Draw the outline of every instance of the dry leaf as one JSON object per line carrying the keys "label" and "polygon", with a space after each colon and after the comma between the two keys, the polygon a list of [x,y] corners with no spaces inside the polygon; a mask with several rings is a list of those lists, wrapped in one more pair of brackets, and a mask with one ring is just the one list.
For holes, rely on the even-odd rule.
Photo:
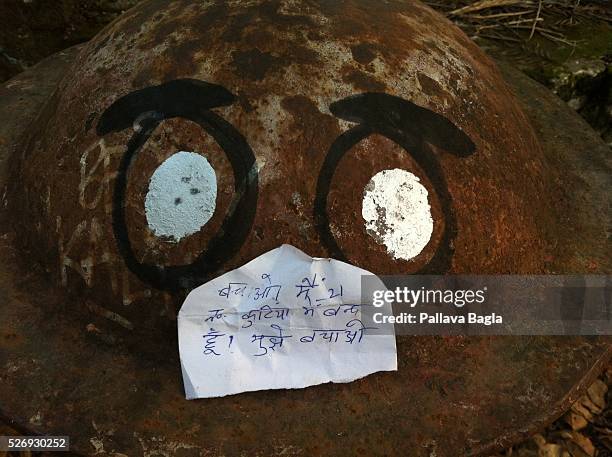
{"label": "dry leaf", "polygon": [[580,430],[584,428],[588,425],[588,421],[584,416],[573,411],[569,411],[564,417],[565,422],[572,428],[572,430],[576,431]]}
{"label": "dry leaf", "polygon": [[[576,444],[587,456],[592,457],[595,455],[595,449],[590,439],[578,432],[574,431],[565,431],[561,432],[561,437],[571,440],[571,442]],[[575,456],[576,450],[571,447],[568,441],[568,447],[571,453]]]}
{"label": "dry leaf", "polygon": [[562,448],[560,445],[551,443],[546,443],[539,449],[538,457],[562,457]]}
{"label": "dry leaf", "polygon": [[606,403],[605,399],[608,388],[606,384],[602,380],[598,379],[588,388],[587,393],[590,400],[601,410],[605,409]]}

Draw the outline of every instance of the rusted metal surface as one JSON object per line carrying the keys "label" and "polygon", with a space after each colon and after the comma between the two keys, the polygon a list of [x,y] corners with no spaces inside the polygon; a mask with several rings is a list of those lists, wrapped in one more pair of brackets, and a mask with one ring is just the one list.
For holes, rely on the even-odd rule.
{"label": "rusted metal surface", "polygon": [[[143,4],[105,30],[83,50],[36,122],[25,131],[28,141],[2,150],[1,164],[13,172],[7,199],[12,213],[3,212],[0,275],[0,367],[0,411],[27,431],[70,434],[76,451],[106,455],[333,455],[362,453],[452,456],[479,453],[508,445],[560,414],[581,392],[609,356],[608,340],[591,338],[398,338],[399,372],[376,374],[350,384],[317,386],[299,390],[248,393],[227,398],[187,402],[183,397],[173,319],[183,293],[156,289],[125,266],[113,232],[113,198],[119,163],[134,129],[130,128],[100,137],[96,129],[103,112],[124,94],[183,77],[219,84],[237,96],[235,104],[213,109],[247,140],[258,164],[258,197],[252,228],[235,254],[208,275],[226,271],[286,241],[313,255],[329,255],[313,217],[319,173],[331,144],[352,125],[333,116],[328,105],[363,91],[383,92],[409,100],[449,119],[474,141],[475,153],[459,158],[450,151],[433,150],[443,172],[456,222],[456,236],[449,251],[451,273],[610,272],[601,248],[605,244],[604,218],[595,204],[584,204],[584,198],[601,193],[602,160],[585,160],[585,152],[603,157],[598,139],[573,132],[586,130],[574,114],[520,76],[510,75],[531,121],[525,116],[493,64],[461,32],[422,5],[411,2],[282,3],[246,4],[154,1]],[[347,260],[379,273],[415,272],[427,267],[449,226],[440,191],[412,159],[385,136],[372,135],[344,155],[331,182],[328,199],[331,231]],[[193,259],[223,221],[212,218],[210,227],[177,244],[164,244],[149,233],[142,211],[144,193],[151,173],[162,160],[180,149],[206,151],[225,180],[220,182],[218,208],[227,213],[235,184],[230,165],[213,137],[189,120],[176,118],[161,121],[133,163],[126,187],[125,213],[133,248],[141,262],[173,266]],[[394,261],[356,224],[364,182],[381,168],[412,169],[430,191],[436,225],[431,245],[412,263]],[[10,118],[21,88],[5,89],[0,119]],[[134,326],[132,331],[91,311],[103,309],[119,314]],[[16,133],[0,131],[5,145]],[[541,149],[529,122],[538,128]],[[565,134],[547,124],[562,125]]]}
{"label": "rusted metal surface", "polygon": [[[81,46],[76,46],[58,53],[36,65],[36,69],[31,69],[22,73],[16,78],[3,84],[0,88],[0,96],[2,100],[2,110],[3,116],[0,125],[0,167],[3,196],[6,191],[7,173],[10,167],[8,162],[12,160],[12,152],[19,148],[23,135],[27,132],[27,128],[35,119],[41,107],[55,89],[66,71],[68,66],[72,64]],[[1,208],[6,206],[5,197]]]}
{"label": "rusted metal surface", "polygon": [[[551,214],[547,170],[533,132],[492,62],[454,26],[417,1],[377,2],[235,2],[151,1],[133,9],[87,45],[39,120],[14,170],[21,187],[13,197],[21,223],[34,219],[47,229],[23,231],[23,244],[67,290],[103,303],[129,320],[144,320],[153,328],[174,317],[182,297],[172,281],[152,280],[142,264],[168,267],[189,263],[211,243],[241,190],[235,188],[226,151],[214,144],[219,139],[185,116],[162,120],[128,166],[124,199],[118,202],[116,182],[133,131],[132,122],[107,132],[104,114],[120,97],[185,78],[220,85],[236,97],[231,104],[210,109],[244,139],[255,156],[257,200],[251,199],[231,226],[223,229],[231,235],[244,227],[244,237],[236,235],[223,253],[193,274],[192,283],[200,283],[287,242],[316,257],[343,254],[347,261],[380,274],[423,272],[498,273],[544,272],[549,247],[543,234],[545,217]],[[382,92],[412,102],[451,121],[475,143],[473,154],[463,157],[451,147],[439,147],[448,133],[440,131],[420,155],[427,157],[428,169],[419,168],[412,158],[420,151],[406,150],[384,136],[373,134],[356,144],[342,157],[331,177],[326,202],[327,221],[318,220],[316,206],[330,148],[339,137],[357,125],[331,113],[331,104],[364,92]],[[177,150],[204,151],[220,169],[219,208],[206,228],[176,244],[154,237],[143,216],[144,197],[152,171]],[[433,237],[427,248],[412,261],[394,259],[367,233],[360,216],[364,185],[377,171],[402,166],[418,175],[443,208],[437,211]],[[131,266],[118,244],[117,225],[121,225],[134,257]],[[116,204],[125,215],[125,223],[114,225]],[[49,164],[57,164],[48,180],[39,177],[49,175]],[[194,90],[192,104],[203,103]],[[137,104],[152,99],[143,92]],[[134,113],[134,122],[150,108]]]}
{"label": "rusted metal surface", "polygon": [[[49,296],[48,284],[27,280],[27,294],[16,292],[9,281],[16,279],[2,271],[2,286],[10,297],[1,311],[2,363],[2,413],[31,432],[71,434],[73,449],[88,456],[98,449],[102,455],[232,455],[342,455],[365,454],[453,456],[485,452],[514,443],[563,412],[595,378],[609,354],[609,347],[602,339],[526,337],[502,338],[398,338],[399,372],[376,374],[349,384],[329,384],[297,390],[265,391],[203,401],[184,400],[175,340],[168,338],[135,347],[120,330],[104,320],[67,312],[60,314],[47,311],[62,304]],[[29,305],[33,292],[37,297],[35,305]],[[11,252],[3,248],[3,259]]]}
{"label": "rusted metal surface", "polygon": [[505,78],[512,83],[512,88],[537,135],[543,147],[544,156],[555,187],[556,196],[553,205],[555,218],[547,221],[545,237],[556,242],[553,254],[548,260],[547,270],[554,274],[579,273],[611,274],[612,269],[612,257],[606,247],[609,243],[608,227],[612,226],[612,214],[601,209],[610,206],[610,193],[604,190],[612,187],[612,159],[609,148],[595,131],[578,115],[568,109],[564,101],[553,95],[542,86],[524,75],[509,64],[501,63],[500,67]]}

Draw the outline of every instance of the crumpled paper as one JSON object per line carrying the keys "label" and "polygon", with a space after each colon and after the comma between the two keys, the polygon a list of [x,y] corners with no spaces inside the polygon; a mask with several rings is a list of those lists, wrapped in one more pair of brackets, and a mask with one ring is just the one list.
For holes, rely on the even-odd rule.
{"label": "crumpled paper", "polygon": [[[329,382],[349,382],[375,372],[397,370],[395,335],[391,324],[364,324],[361,317],[363,307],[361,293],[361,276],[372,273],[346,263],[330,259],[312,258],[291,245],[283,245],[234,270],[229,272],[193,290],[186,299],[178,315],[179,349],[186,399],[217,397],[255,390],[299,388]],[[391,309],[379,309],[386,314],[391,314]]]}

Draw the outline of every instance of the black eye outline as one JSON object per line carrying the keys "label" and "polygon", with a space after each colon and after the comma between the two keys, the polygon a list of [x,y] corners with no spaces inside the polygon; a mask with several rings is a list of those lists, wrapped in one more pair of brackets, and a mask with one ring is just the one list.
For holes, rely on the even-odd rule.
{"label": "black eye outline", "polygon": [[410,154],[427,175],[436,190],[445,218],[445,231],[432,259],[417,272],[421,274],[446,273],[450,268],[454,249],[453,242],[457,233],[456,220],[452,205],[452,200],[442,171],[438,161],[428,148],[428,143],[459,157],[467,157],[475,153],[475,144],[467,135],[445,117],[402,98],[383,93],[365,93],[357,95],[350,96],[331,104],[329,108],[332,114],[339,118],[358,124],[340,135],[331,146],[326,156],[317,182],[314,206],[314,216],[315,226],[330,256],[346,262],[346,257],[338,245],[331,231],[327,209],[327,200],[334,173],[341,159],[348,150],[370,135],[375,133],[386,137],[402,147],[406,153]]}
{"label": "black eye outline", "polygon": [[[130,139],[118,169],[113,194],[112,223],[117,246],[128,267],[140,280],[162,290],[174,291],[182,289],[190,289],[201,284],[209,273],[214,271],[238,251],[251,230],[255,215],[258,196],[258,176],[254,154],[247,141],[232,125],[210,110],[211,108],[231,105],[237,98],[222,86],[192,79],[178,79],[159,85],[135,91],[117,100],[104,111],[97,124],[96,131],[99,137],[126,129],[137,123],[136,132]],[[169,118],[184,118],[199,124],[202,129],[212,136],[226,154],[233,168],[235,185],[235,195],[229,207],[229,211],[220,228],[193,263],[174,266],[158,266],[139,262],[134,253],[129,239],[125,216],[125,197],[129,170],[136,155],[142,148],[161,121]]]}

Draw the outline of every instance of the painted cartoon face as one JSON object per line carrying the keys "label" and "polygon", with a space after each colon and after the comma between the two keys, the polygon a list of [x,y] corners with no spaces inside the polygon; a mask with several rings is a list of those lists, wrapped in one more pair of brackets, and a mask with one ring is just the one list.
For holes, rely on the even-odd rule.
{"label": "painted cartoon face", "polygon": [[534,221],[544,209],[533,203],[543,186],[539,148],[525,120],[493,65],[463,34],[419,3],[399,1],[380,5],[365,1],[311,3],[307,1],[249,2],[163,2],[148,2],[111,26],[88,45],[40,119],[18,166],[26,191],[14,191],[23,221],[42,221],[38,228],[23,231],[23,239],[64,286],[127,316],[147,314],[154,320],[174,316],[183,292],[286,242],[314,256],[337,258],[379,274],[463,272],[537,272],[541,264],[541,230]]}
{"label": "painted cartoon face", "polygon": [[[97,133],[102,136],[134,126],[135,134],[130,138],[115,181],[113,211],[113,229],[119,250],[131,271],[142,280],[159,289],[191,288],[200,284],[239,249],[253,226],[258,195],[258,173],[253,152],[242,135],[209,109],[234,102],[236,98],[221,86],[194,80],[183,79],[136,91],[118,100],[103,113],[98,124]],[[126,195],[128,175],[136,156],[162,121],[170,118],[181,118],[194,122],[211,135],[224,151],[232,165],[234,188],[234,199],[219,231],[213,235],[192,263],[181,265],[159,265],[140,262],[132,246],[126,221]],[[448,193],[436,160],[426,148],[426,142],[440,146],[460,156],[468,156],[474,152],[474,144],[465,134],[445,118],[397,97],[379,93],[367,93],[346,98],[331,105],[330,110],[335,116],[355,122],[356,126],[340,135],[330,146],[317,181],[313,215],[313,221],[330,256],[341,259],[347,259],[331,229],[328,195],[335,172],[345,153],[370,135],[377,133],[393,141],[406,151],[413,151],[416,163],[429,172],[438,187],[435,194],[445,196],[442,200],[446,226],[432,256],[438,270],[448,271],[450,244],[454,231],[454,221]],[[398,260],[413,261],[432,240],[434,222],[427,189],[411,171],[396,168],[378,172],[365,186],[362,204],[362,218],[356,217],[353,224],[364,224],[367,233],[375,242],[385,246],[387,255]],[[177,244],[185,236],[198,232],[214,215],[217,195],[216,173],[204,154],[180,151],[166,159],[155,171],[150,180],[145,201],[145,210],[148,228],[157,237]],[[373,240],[363,239],[365,246]]]}

